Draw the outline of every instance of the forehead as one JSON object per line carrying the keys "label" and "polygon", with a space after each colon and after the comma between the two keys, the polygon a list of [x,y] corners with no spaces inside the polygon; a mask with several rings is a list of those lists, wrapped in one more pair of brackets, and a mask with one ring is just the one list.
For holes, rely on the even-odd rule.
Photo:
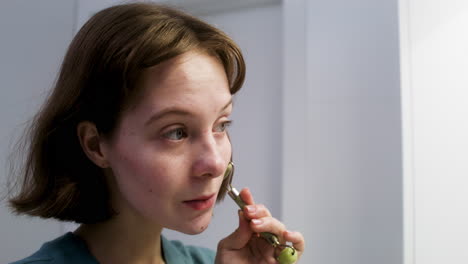
{"label": "forehead", "polygon": [[201,51],[189,51],[148,69],[144,74],[147,79],[152,79],[163,80],[184,77],[192,77],[191,74],[223,73],[222,76],[226,79],[226,74],[222,65],[218,58]]}
{"label": "forehead", "polygon": [[187,90],[191,89],[200,88],[201,84],[210,86],[214,85],[219,88],[229,90],[227,77],[224,68],[218,59],[214,57],[201,52],[191,51],[178,56],[155,66],[149,68],[143,73],[141,85],[143,86],[142,88],[148,91],[153,91],[158,90],[162,92],[166,91],[171,92],[176,92],[173,90],[186,88]]}
{"label": "forehead", "polygon": [[135,107],[144,107],[146,111],[156,111],[159,109],[176,105],[193,106],[201,104],[208,104],[216,108],[218,104],[225,104],[231,97],[228,80],[223,66],[218,59],[205,53],[192,51],[181,55],[160,64],[147,69],[143,74],[140,83],[141,94],[140,99],[135,102]]}

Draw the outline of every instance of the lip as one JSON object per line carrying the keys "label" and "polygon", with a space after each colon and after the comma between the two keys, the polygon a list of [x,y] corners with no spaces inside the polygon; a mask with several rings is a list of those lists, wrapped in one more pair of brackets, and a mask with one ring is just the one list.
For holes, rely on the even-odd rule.
{"label": "lip", "polygon": [[210,208],[214,205],[216,198],[216,194],[212,194],[210,195],[206,195],[200,196],[194,199],[190,200],[183,201],[183,205],[184,204],[190,208],[194,209],[195,210],[205,210]]}

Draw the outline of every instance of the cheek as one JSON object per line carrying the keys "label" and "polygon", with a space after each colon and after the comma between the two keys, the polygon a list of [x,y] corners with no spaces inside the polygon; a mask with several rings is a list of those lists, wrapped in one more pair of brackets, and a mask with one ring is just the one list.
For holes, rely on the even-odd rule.
{"label": "cheek", "polygon": [[[163,161],[155,159],[154,155],[149,155],[145,152],[145,148],[129,147],[122,146],[114,152],[111,164],[117,187],[117,191],[124,196],[124,199],[132,203],[144,203],[149,198],[165,197],[170,189],[166,187],[170,185],[170,177],[165,177],[168,172],[168,167],[171,161]],[[152,201],[155,199],[150,199],[148,200]]]}

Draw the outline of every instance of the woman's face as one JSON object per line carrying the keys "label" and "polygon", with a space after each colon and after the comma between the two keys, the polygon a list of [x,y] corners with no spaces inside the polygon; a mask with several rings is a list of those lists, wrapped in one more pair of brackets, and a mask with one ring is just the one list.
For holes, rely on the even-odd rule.
{"label": "woman's face", "polygon": [[230,159],[231,148],[226,129],[232,109],[231,96],[227,79],[223,66],[215,58],[199,52],[188,52],[164,63],[150,68],[145,72],[141,83],[144,93],[135,106],[123,114],[118,127],[113,136],[102,143],[102,150],[112,170],[111,179],[112,202],[115,210],[121,215],[189,234],[201,233],[210,222],[214,205],[222,182],[224,172]]}

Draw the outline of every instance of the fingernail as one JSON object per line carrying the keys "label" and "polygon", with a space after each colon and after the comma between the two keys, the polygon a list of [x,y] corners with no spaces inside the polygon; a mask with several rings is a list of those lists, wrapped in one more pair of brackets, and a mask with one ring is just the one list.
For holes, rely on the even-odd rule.
{"label": "fingernail", "polygon": [[252,219],[251,221],[256,225],[258,225],[262,224],[263,221],[259,219]]}
{"label": "fingernail", "polygon": [[249,205],[247,206],[246,207],[247,211],[250,213],[254,213],[256,210],[255,206]]}

